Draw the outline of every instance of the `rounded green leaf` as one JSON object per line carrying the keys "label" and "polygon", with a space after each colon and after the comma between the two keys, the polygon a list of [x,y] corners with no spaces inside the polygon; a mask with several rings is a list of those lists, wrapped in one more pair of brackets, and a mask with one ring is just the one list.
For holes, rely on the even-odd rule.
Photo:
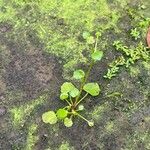
{"label": "rounded green leaf", "polygon": [[101,60],[101,59],[103,56],[103,52],[101,51],[94,51],[96,52],[92,53],[92,59],[96,61]]}
{"label": "rounded green leaf", "polygon": [[57,122],[57,118],[55,112],[51,111],[47,111],[49,112],[45,112],[42,116],[42,119],[44,123],[56,124],[55,123]]}
{"label": "rounded green leaf", "polygon": [[61,93],[60,98],[62,100],[64,100],[68,98],[68,94],[66,93]]}
{"label": "rounded green leaf", "polygon": [[62,84],[64,85],[61,86],[61,93],[67,93],[74,89],[76,87],[70,82],[66,82]]}
{"label": "rounded green leaf", "polygon": [[80,91],[76,88],[75,88],[69,92],[70,96],[74,98],[74,97],[78,96],[79,92]]}
{"label": "rounded green leaf", "polygon": [[99,95],[100,91],[100,88],[98,84],[96,83],[88,83],[86,84],[85,84],[83,88],[84,90],[85,91],[90,94],[90,95],[95,96]]}
{"label": "rounded green leaf", "polygon": [[87,39],[90,35],[90,33],[85,31],[84,33],[83,31],[83,35],[82,35],[84,39]]}
{"label": "rounded green leaf", "polygon": [[81,70],[78,70],[74,71],[73,76],[75,79],[80,79],[84,78],[85,74],[83,70],[79,69]]}
{"label": "rounded green leaf", "polygon": [[56,113],[58,119],[63,119],[67,117],[68,113],[68,111],[64,109],[59,109]]}
{"label": "rounded green leaf", "polygon": [[67,127],[71,127],[73,124],[72,120],[69,118],[65,118],[64,121],[64,125]]}

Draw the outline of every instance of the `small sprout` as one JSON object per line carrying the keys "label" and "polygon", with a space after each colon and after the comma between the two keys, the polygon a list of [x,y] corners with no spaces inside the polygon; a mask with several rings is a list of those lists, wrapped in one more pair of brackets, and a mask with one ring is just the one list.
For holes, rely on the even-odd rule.
{"label": "small sprout", "polygon": [[64,109],[59,109],[56,113],[58,119],[62,120],[63,119],[67,117],[68,113],[68,111]]}
{"label": "small sprout", "polygon": [[84,78],[85,74],[83,70],[79,69],[81,70],[78,70],[74,71],[73,76],[75,79],[80,79]]}
{"label": "small sprout", "polygon": [[131,33],[130,33],[133,38],[135,38],[136,41],[139,37],[140,39],[140,33],[137,29],[136,27],[135,29],[131,29]]}
{"label": "small sprout", "polygon": [[68,94],[66,93],[61,93],[60,98],[62,100],[64,100],[68,98]]}
{"label": "small sprout", "polygon": [[85,84],[83,88],[84,90],[85,91],[90,94],[90,95],[95,96],[99,95],[100,91],[100,88],[98,84],[96,83],[88,83],[86,84]]}
{"label": "small sprout", "polygon": [[76,88],[75,88],[69,92],[70,96],[74,98],[77,96],[78,96],[79,92],[80,91]]}
{"label": "small sprout", "polygon": [[82,35],[84,39],[88,39],[86,38],[90,37],[90,33],[88,32],[83,32],[83,35]]}
{"label": "small sprout", "polygon": [[71,127],[73,124],[72,120],[69,118],[65,118],[64,121],[64,125],[67,127]]}
{"label": "small sprout", "polygon": [[79,105],[78,108],[79,112],[80,111],[84,110],[84,106],[83,105]]}
{"label": "small sprout", "polygon": [[51,111],[47,111],[49,112],[45,112],[42,116],[42,119],[44,123],[48,123],[53,124],[57,123],[57,117],[55,113],[56,112]]}
{"label": "small sprout", "polygon": [[87,43],[90,44],[94,44],[95,42],[94,37],[93,36],[89,36],[87,39]]}
{"label": "small sprout", "polygon": [[76,87],[70,82],[65,82],[61,87],[61,93],[68,93]]}
{"label": "small sprout", "polygon": [[103,51],[94,51],[96,52],[92,53],[92,58],[94,61],[98,61],[102,59],[103,55]]}
{"label": "small sprout", "polygon": [[91,128],[92,127],[94,126],[94,122],[90,121],[89,120],[88,124]]}

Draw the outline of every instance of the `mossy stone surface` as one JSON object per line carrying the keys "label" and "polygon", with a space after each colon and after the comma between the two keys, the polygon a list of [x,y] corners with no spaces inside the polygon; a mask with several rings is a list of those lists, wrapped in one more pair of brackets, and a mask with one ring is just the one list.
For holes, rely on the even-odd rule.
{"label": "mossy stone surface", "polygon": [[[129,57],[121,52],[116,51],[112,45],[115,40],[121,40],[126,46],[137,46],[141,40],[146,47],[145,38],[147,30],[150,21],[143,21],[144,27],[140,28],[141,36],[139,41],[135,41],[130,34],[130,30],[136,27],[141,20],[140,15],[143,15],[144,20],[150,18],[149,9],[150,5],[148,0],[74,0],[34,0],[0,0],[0,110],[5,107],[5,112],[0,117],[0,150],[66,150],[91,150],[127,150],[134,149],[141,150],[150,149],[149,140],[150,142],[150,125],[149,121],[150,111],[150,105],[149,101],[150,97],[150,62],[140,58],[136,63],[129,68],[121,66],[117,76],[109,80],[103,78],[107,71],[109,64],[122,54],[126,59]],[[93,47],[87,45],[82,32],[88,32],[94,37],[96,32],[100,32],[101,36],[98,41],[97,49],[105,52],[101,62],[95,65],[90,75],[89,82],[98,82],[101,86],[101,95],[93,98],[89,96],[86,100],[84,105],[86,112],[82,113],[95,122],[95,126],[91,128],[81,120],[79,118],[75,119],[74,124],[70,129],[64,127],[62,123],[54,125],[47,125],[42,122],[42,114],[47,111],[53,111],[62,106],[63,102],[59,100],[60,88],[62,83],[68,79],[72,79],[73,71],[77,69],[81,69],[86,70],[90,51]]]}

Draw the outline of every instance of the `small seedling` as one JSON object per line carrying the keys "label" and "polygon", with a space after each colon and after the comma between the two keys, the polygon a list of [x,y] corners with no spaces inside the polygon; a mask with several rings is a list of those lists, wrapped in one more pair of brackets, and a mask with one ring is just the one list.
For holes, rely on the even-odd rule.
{"label": "small seedling", "polygon": [[120,67],[121,66],[125,64],[125,58],[123,56],[119,56],[118,58],[111,63],[109,65],[110,68],[108,68],[107,73],[108,74],[104,75],[104,78],[111,79],[113,78],[111,77],[115,77],[119,71]]}
{"label": "small seedling", "polygon": [[71,127],[73,124],[73,118],[77,116],[87,122],[87,123],[90,127],[94,126],[94,122],[92,121],[87,120],[86,118],[81,115],[81,111],[85,110],[83,104],[81,104],[86,97],[90,95],[91,96],[98,96],[100,93],[100,87],[98,83],[92,82],[88,83],[87,81],[90,74],[90,72],[92,68],[95,63],[96,62],[102,59],[103,55],[103,52],[98,50],[97,49],[97,44],[98,38],[100,34],[96,34],[96,39],[87,32],[83,33],[83,38],[86,40],[87,44],[91,44],[90,45],[94,44],[94,50],[91,51],[91,56],[89,66],[87,72],[85,72],[81,69],[74,71],[73,76],[73,78],[79,81],[80,81],[81,84],[79,89],[72,83],[71,82],[67,82],[63,83],[61,87],[60,100],[64,101],[67,105],[64,107],[57,110],[56,112],[52,111],[45,112],[42,116],[42,119],[44,123],[54,124],[58,122],[58,121],[62,121],[66,127]]}
{"label": "small seedling", "polygon": [[114,41],[113,45],[116,49],[117,50],[124,53],[125,57],[124,56],[120,56],[115,60],[111,63],[109,65],[110,69],[109,67],[105,76],[104,74],[104,78],[111,79],[112,79],[112,77],[116,76],[119,71],[120,67],[125,65],[126,67],[127,68],[133,64],[138,60],[141,59],[145,59],[143,60],[148,61],[150,60],[149,55],[149,48],[145,47],[143,43],[141,42],[138,43],[137,47],[133,47],[133,46],[128,47],[124,45],[123,45],[121,41],[117,40],[118,41]]}
{"label": "small seedling", "polygon": [[136,40],[140,38],[140,33],[137,28],[133,28],[135,29],[131,29],[131,33],[130,33],[132,37]]}

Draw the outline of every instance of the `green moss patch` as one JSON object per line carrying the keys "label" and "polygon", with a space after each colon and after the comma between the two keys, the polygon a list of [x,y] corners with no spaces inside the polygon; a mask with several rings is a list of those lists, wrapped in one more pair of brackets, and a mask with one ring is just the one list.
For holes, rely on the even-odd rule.
{"label": "green moss patch", "polygon": [[10,108],[10,112],[12,117],[12,123],[14,126],[15,127],[23,126],[26,120],[37,106],[43,103],[46,99],[45,95],[43,96],[41,96],[38,98],[29,103],[26,104],[19,107],[15,107],[11,109]]}
{"label": "green moss patch", "polygon": [[75,149],[71,146],[69,144],[67,141],[66,141],[62,142],[62,143],[59,148],[59,150],[73,150]]}
{"label": "green moss patch", "polygon": [[37,142],[38,138],[35,134],[37,130],[38,125],[34,124],[31,124],[28,129],[28,132],[27,137],[25,150],[33,150],[34,148],[35,143]]}

